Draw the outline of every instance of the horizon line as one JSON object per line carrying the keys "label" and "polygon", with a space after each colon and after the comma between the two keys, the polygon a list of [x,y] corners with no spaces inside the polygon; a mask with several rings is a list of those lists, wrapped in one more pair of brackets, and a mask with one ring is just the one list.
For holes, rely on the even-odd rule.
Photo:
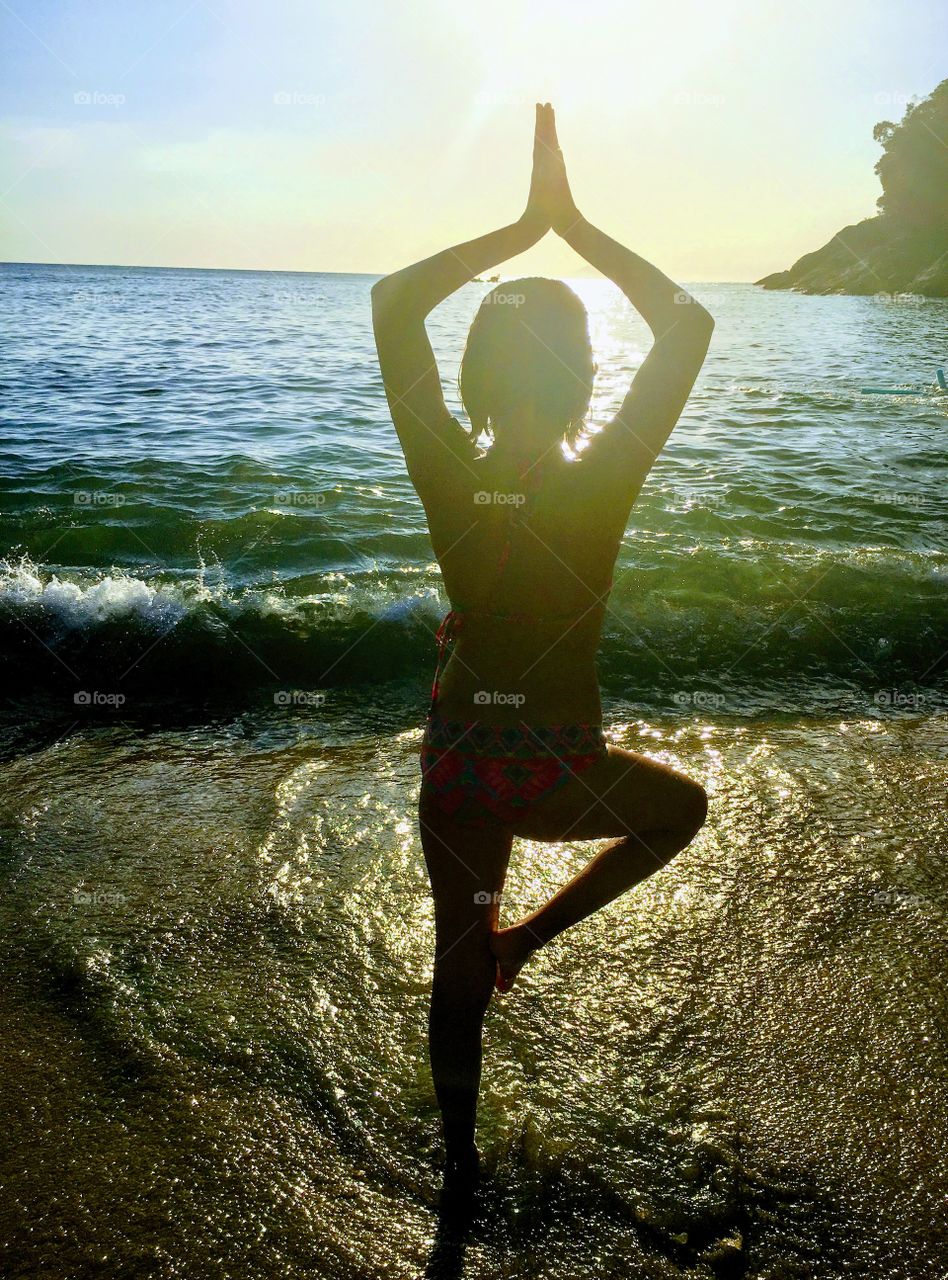
{"label": "horizon line", "polygon": [[[25,260],[0,260],[0,267],[15,266],[48,266],[75,269],[99,268],[104,269],[228,272],[255,274],[295,274],[370,276],[383,277],[391,272],[325,270],[301,268],[276,268],[222,267],[150,264],[144,263],[80,263]],[[689,277],[686,283],[715,284],[757,284],[754,280],[730,280]],[[589,281],[609,279],[599,273],[586,275],[567,275],[554,278]],[[470,283],[487,281],[474,278]]]}

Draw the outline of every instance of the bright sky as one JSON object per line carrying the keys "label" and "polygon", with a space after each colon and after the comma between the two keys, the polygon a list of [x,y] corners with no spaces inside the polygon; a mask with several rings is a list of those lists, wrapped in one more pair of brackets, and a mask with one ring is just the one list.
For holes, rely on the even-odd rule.
{"label": "bright sky", "polygon": [[[848,223],[872,214],[879,189],[872,169],[879,152],[870,135],[877,120],[900,118],[909,97],[926,95],[947,72],[938,52],[948,48],[948,6],[936,0],[521,0],[0,0],[0,257],[4,260],[383,272],[514,219],[527,197],[534,101],[553,101],[576,202],[586,216],[681,280],[747,280],[786,266]],[[577,259],[550,236],[513,269],[575,275]]]}

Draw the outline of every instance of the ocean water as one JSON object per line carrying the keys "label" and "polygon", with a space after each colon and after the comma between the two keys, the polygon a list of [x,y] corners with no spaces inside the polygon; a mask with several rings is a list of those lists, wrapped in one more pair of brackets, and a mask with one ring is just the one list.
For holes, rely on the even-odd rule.
{"label": "ocean water", "polygon": [[[425,1022],[434,922],[414,819],[418,749],[444,593],[386,409],[372,345],[367,276],[5,265],[0,458],[1,872],[3,1124],[13,1141],[2,1161],[4,1270],[14,1276],[315,1277],[907,1277],[948,1275],[948,1070],[945,1047],[948,711],[948,396],[931,389],[948,334],[946,301],[803,297],[726,284],[693,286],[718,321],[708,360],[679,426],[632,511],[599,657],[608,737],[700,777],[712,796],[708,826],[667,869],[544,951],[488,1016],[480,1139],[488,1175],[480,1215],[463,1243],[438,1235],[438,1117],[426,1061]],[[607,283],[581,280],[600,368],[590,421],[608,418],[647,348],[646,330]],[[511,920],[552,892],[591,854],[590,846],[516,843],[502,914]],[[471,284],[436,312],[430,326],[450,405],[466,327],[487,285]],[[860,388],[903,384],[914,395],[868,396]]]}

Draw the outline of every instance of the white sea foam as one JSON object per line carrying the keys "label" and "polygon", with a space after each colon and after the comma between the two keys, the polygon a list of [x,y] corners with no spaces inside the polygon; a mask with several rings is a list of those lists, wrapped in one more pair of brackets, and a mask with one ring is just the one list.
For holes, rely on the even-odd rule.
{"label": "white sea foam", "polygon": [[233,618],[250,613],[289,620],[310,609],[340,614],[361,612],[380,619],[406,623],[421,614],[437,619],[443,607],[436,588],[422,588],[407,596],[399,593],[405,586],[401,580],[384,587],[376,578],[369,583],[356,583],[339,574],[332,591],[299,596],[288,594],[280,587],[235,589],[220,584],[208,585],[203,562],[195,579],[154,584],[119,569],[68,581],[25,558],[16,562],[0,560],[0,603],[17,612],[40,611],[50,623],[68,629],[88,628],[123,619],[164,630],[174,626],[203,605],[212,605],[217,612]]}

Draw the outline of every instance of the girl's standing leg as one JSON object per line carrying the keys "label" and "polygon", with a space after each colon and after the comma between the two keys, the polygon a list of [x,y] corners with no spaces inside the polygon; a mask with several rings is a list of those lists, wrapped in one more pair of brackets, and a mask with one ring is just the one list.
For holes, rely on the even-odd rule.
{"label": "girl's standing leg", "polygon": [[476,1165],[475,1126],[481,1066],[481,1038],[484,1017],[494,984],[497,965],[488,941],[497,921],[498,907],[512,844],[512,834],[501,828],[467,828],[458,826],[432,808],[423,806],[419,812],[421,838],[435,902],[436,943],[429,1025],[429,1043],[432,1074],[443,1121],[448,1162]]}

